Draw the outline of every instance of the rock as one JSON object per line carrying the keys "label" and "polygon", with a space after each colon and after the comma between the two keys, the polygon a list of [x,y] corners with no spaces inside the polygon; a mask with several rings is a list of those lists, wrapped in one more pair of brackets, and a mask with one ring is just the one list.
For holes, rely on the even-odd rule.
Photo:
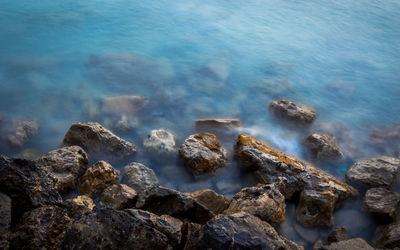
{"label": "rock", "polygon": [[205,190],[196,191],[191,193],[184,193],[187,195],[191,196],[193,199],[207,208],[212,212],[215,214],[219,214],[223,212],[229,205],[229,201],[223,195],[219,194],[214,191],[209,189],[205,189]]}
{"label": "rock", "polygon": [[345,240],[333,243],[329,245],[325,245],[317,247],[314,247],[313,250],[374,250],[374,248],[369,245],[364,239],[360,238],[352,238],[354,239]]}
{"label": "rock", "polygon": [[158,186],[159,184],[158,178],[156,176],[153,170],[147,167],[140,163],[134,162],[132,162],[123,168],[124,177],[123,177],[125,182],[131,187],[138,191],[143,188],[145,188],[153,186]]}
{"label": "rock", "polygon": [[131,123],[126,115],[122,115],[120,120],[116,123],[115,128],[120,131],[124,131],[124,132],[129,130],[133,127]]}
{"label": "rock", "polygon": [[137,195],[136,191],[128,186],[124,184],[115,184],[111,186],[107,188],[106,188],[102,194],[100,199],[102,203],[107,205],[117,210],[125,209],[128,208],[132,208],[135,206]]}
{"label": "rock", "polygon": [[16,227],[11,235],[10,239],[11,249],[60,249],[60,246],[65,236],[66,230],[71,223],[71,220],[64,209],[54,206],[45,206],[43,207],[37,208],[25,214],[21,222]]}
{"label": "rock", "polygon": [[104,127],[97,123],[78,123],[80,122],[72,124],[72,125],[66,134],[63,141],[63,145],[70,146],[76,145],[81,147],[88,151],[89,154],[100,155],[104,154],[108,156],[113,156],[119,158],[121,158],[133,155],[137,150],[135,145],[118,137]]}
{"label": "rock", "polygon": [[285,197],[278,191],[274,185],[263,185],[261,186],[244,188],[238,193],[233,197],[228,209],[225,212],[225,214],[233,214],[239,212],[246,212],[253,215],[258,217],[263,220],[272,223],[279,223],[284,221],[286,216],[285,201]]}
{"label": "rock", "polygon": [[117,183],[119,179],[119,171],[113,168],[111,165],[104,161],[99,161],[86,170],[85,174],[81,178],[79,187],[81,192],[88,194],[92,196],[95,196],[101,193],[104,189],[113,184]]}
{"label": "rock", "polygon": [[64,205],[68,208],[68,212],[71,217],[76,217],[82,214],[86,213],[91,212],[96,205],[95,205],[93,201],[89,196],[85,195],[81,195],[74,198],[69,199],[64,202]]}
{"label": "rock", "polygon": [[136,113],[143,108],[149,103],[149,99],[148,98],[135,95],[127,95],[125,96],[117,96],[107,97],[103,99],[102,108],[102,112],[109,115],[119,115],[123,114],[127,115],[131,115]]}
{"label": "rock", "polygon": [[220,193],[224,193],[225,195],[229,195],[232,197],[238,192],[242,189],[243,186],[239,183],[233,180],[225,179],[219,179],[216,183],[215,185],[218,192]]}
{"label": "rock", "polygon": [[38,164],[44,167],[57,181],[57,189],[59,192],[63,192],[71,190],[75,188],[77,181],[78,177],[86,170],[88,166],[89,160],[88,156],[84,150],[78,146],[71,146],[54,150],[44,155],[36,160]]}
{"label": "rock", "polygon": [[7,137],[7,141],[13,146],[22,147],[29,140],[34,136],[38,134],[39,129],[39,125],[36,121],[30,120],[21,120],[14,124],[13,123],[11,128],[10,126],[10,131],[8,136]]}
{"label": "rock", "polygon": [[376,229],[375,236],[372,244],[377,248],[395,248],[400,246],[400,222],[396,222],[388,225],[381,226]]}
{"label": "rock", "polygon": [[19,159],[11,159],[0,155],[0,192],[4,193],[12,199],[12,215],[13,223],[16,223],[20,218],[24,212],[28,211],[40,206],[57,204],[63,202],[56,188],[57,181],[50,174],[34,161]]}
{"label": "rock", "polygon": [[24,159],[33,160],[41,156],[43,154],[37,150],[33,149],[25,149],[15,155],[15,159],[16,158]]}
{"label": "rock", "polygon": [[342,158],[343,154],[338,146],[337,146],[335,137],[330,134],[314,134],[316,133],[308,135],[303,142],[303,144],[306,148],[309,154],[314,158],[320,160],[333,160]]}
{"label": "rock", "polygon": [[263,92],[263,93],[273,97],[278,97],[288,93],[294,92],[292,91],[293,85],[294,84],[286,79],[277,78],[279,79],[266,79],[256,83],[255,88],[259,91]]}
{"label": "rock", "polygon": [[368,142],[369,145],[378,150],[383,154],[386,155],[391,155],[396,156],[397,154],[400,158],[400,149],[397,145],[400,140],[400,124],[384,128],[376,129],[372,130],[369,135]]}
{"label": "rock", "polygon": [[383,156],[384,157],[373,158],[356,162],[346,173],[346,178],[351,182],[358,185],[365,187],[383,187],[390,188],[395,179],[400,168],[400,159],[396,158],[389,157]]}
{"label": "rock", "polygon": [[400,194],[393,192],[383,188],[370,188],[366,193],[363,202],[363,208],[364,210],[380,220],[389,223],[395,221],[397,216],[398,210],[400,206]]}
{"label": "rock", "polygon": [[152,130],[143,143],[144,148],[150,152],[152,152],[160,155],[171,154],[176,152],[175,141],[173,134],[163,129],[160,129],[156,130]]}
{"label": "rock", "polygon": [[304,247],[286,239],[278,235],[274,228],[269,224],[252,215],[243,212],[230,215],[218,215],[209,221],[201,228],[200,233],[196,234],[197,237],[192,237],[184,249],[304,249]]}
{"label": "rock", "polygon": [[169,216],[158,216],[148,212],[134,209],[122,210],[121,211],[105,208],[99,210],[95,213],[88,214],[75,221],[67,232],[62,247],[64,249],[139,249],[147,250],[148,249],[164,249],[168,250],[177,249],[181,242],[182,236],[182,227],[183,223],[179,220]]}
{"label": "rock", "polygon": [[214,213],[190,196],[172,189],[167,188],[159,186],[153,186],[139,191],[136,206],[137,208],[148,211],[154,213],[158,215],[162,215],[166,214],[177,218],[188,219],[193,222],[203,224],[213,217],[214,217]]}
{"label": "rock", "polygon": [[222,167],[226,164],[227,160],[227,153],[226,149],[222,146],[218,140],[215,135],[208,133],[200,133],[198,134],[192,135],[187,138],[182,145],[179,150],[179,154],[186,168],[190,170],[195,177],[197,177],[203,174],[213,172]]}
{"label": "rock", "polygon": [[315,111],[313,108],[303,105],[297,104],[291,101],[283,99],[272,101],[269,105],[269,110],[273,113],[278,117],[293,122],[297,123],[301,125],[305,125],[313,123],[317,116]]}
{"label": "rock", "polygon": [[[244,134],[240,134],[236,144],[236,157],[243,167],[255,171],[256,176],[261,183],[266,184],[275,184],[282,194],[288,199],[296,192],[302,193],[297,212],[297,217],[303,225],[307,226],[322,225],[332,225],[331,214],[327,216],[330,211],[339,203],[345,201],[346,199],[358,197],[358,192],[352,187],[342,182],[320,169],[307,162],[301,160],[291,155],[279,151],[264,143]],[[316,204],[324,206],[316,208]],[[299,218],[302,213],[305,218]],[[327,221],[321,221],[326,217]],[[305,202],[310,201],[310,203]]]}
{"label": "rock", "polygon": [[218,130],[227,131],[235,129],[242,127],[242,123],[241,123],[240,119],[228,118],[217,118],[213,119],[199,119],[195,121],[195,126],[197,131],[202,132],[211,132],[213,133]]}
{"label": "rock", "polygon": [[7,195],[0,193],[0,249],[8,249],[9,247],[9,230],[11,222],[11,200]]}
{"label": "rock", "polygon": [[342,241],[347,240],[350,238],[347,231],[345,227],[338,227],[329,234],[327,238],[326,244],[329,245],[333,243]]}

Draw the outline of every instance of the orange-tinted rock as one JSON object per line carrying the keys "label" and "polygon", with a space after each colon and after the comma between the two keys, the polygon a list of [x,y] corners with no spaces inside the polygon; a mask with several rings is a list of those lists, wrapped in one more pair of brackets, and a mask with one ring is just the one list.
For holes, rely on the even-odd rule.
{"label": "orange-tinted rock", "polygon": [[94,196],[100,193],[107,187],[118,182],[119,178],[119,171],[113,168],[111,165],[104,161],[99,161],[93,165],[89,168],[87,170],[81,178],[80,183],[80,191],[89,195]]}
{"label": "orange-tinted rock", "polygon": [[128,186],[124,184],[115,184],[111,186],[110,186],[104,190],[101,196],[101,202],[115,209],[119,210],[121,209],[132,208],[135,206],[137,195],[136,191]]}
{"label": "orange-tinted rock", "polygon": [[229,205],[229,201],[223,195],[219,194],[212,190],[208,189],[204,190],[196,191],[195,192],[189,193],[184,193],[192,197],[199,203],[206,207],[215,214],[218,214],[223,212]]}

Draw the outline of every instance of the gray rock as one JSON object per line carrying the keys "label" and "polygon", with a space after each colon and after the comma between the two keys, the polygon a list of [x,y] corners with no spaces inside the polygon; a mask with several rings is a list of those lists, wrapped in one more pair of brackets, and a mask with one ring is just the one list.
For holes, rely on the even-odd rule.
{"label": "gray rock", "polygon": [[219,194],[214,191],[209,189],[205,189],[205,190],[196,191],[191,193],[185,193],[185,194],[190,196],[198,202],[207,208],[215,214],[217,214],[221,213],[226,209],[227,209],[229,205],[229,201],[223,195]]}
{"label": "gray rock", "polygon": [[347,231],[345,227],[338,227],[329,234],[327,238],[326,244],[329,245],[329,244],[342,241],[347,240],[350,238]]}
{"label": "gray rock", "polygon": [[383,156],[384,157],[373,158],[356,162],[346,173],[346,178],[351,182],[355,184],[359,185],[363,187],[383,187],[390,188],[394,181],[400,168],[400,159],[396,158],[389,157]]}
{"label": "gray rock", "polygon": [[199,119],[195,121],[195,126],[197,131],[202,132],[213,132],[216,130],[222,130],[227,131],[235,129],[242,127],[242,123],[241,123],[240,119],[228,118],[215,118],[211,119]]}
{"label": "gray rock", "polygon": [[314,158],[320,160],[333,160],[342,158],[343,154],[339,147],[337,146],[335,137],[330,134],[314,134],[316,133],[308,135],[303,142],[303,144],[306,148],[309,154]]}
{"label": "gray rock", "polygon": [[143,108],[149,103],[149,99],[148,98],[135,95],[127,95],[125,96],[115,96],[107,97],[103,99],[102,108],[102,112],[109,115],[119,115],[123,114],[127,115],[131,115],[136,113]]}
{"label": "gray rock", "polygon": [[373,148],[378,150],[383,154],[385,155],[398,156],[400,157],[400,149],[398,146],[400,139],[400,124],[384,128],[375,129],[370,132],[368,140],[368,144],[373,147]]}
{"label": "gray rock", "polygon": [[145,140],[144,140],[143,144],[144,148],[150,152],[162,155],[166,155],[175,153],[177,150],[175,146],[175,142],[174,135],[170,132],[163,129],[160,129],[156,130],[152,130]]}
{"label": "gray rock", "polygon": [[89,154],[100,155],[104,154],[108,156],[113,156],[119,158],[121,158],[133,155],[136,151],[136,146],[129,142],[113,134],[113,133],[97,123],[81,123],[77,122],[72,125],[66,134],[63,141],[63,145],[67,145],[71,146],[75,145],[84,148]]}
{"label": "gray rock", "polygon": [[126,115],[122,115],[120,120],[116,123],[115,128],[120,131],[122,131],[124,132],[129,130],[133,128],[132,124],[131,123]]}
{"label": "gray rock", "polygon": [[44,155],[36,160],[37,163],[45,168],[57,181],[57,188],[59,192],[63,192],[71,190],[75,188],[78,178],[86,170],[88,166],[89,160],[88,156],[84,150],[78,146],[71,146],[54,150]]}
{"label": "gray rock", "polygon": [[39,125],[38,122],[31,120],[21,120],[11,125],[9,129],[9,133],[7,137],[7,141],[13,146],[22,147],[29,140],[34,136],[38,134],[39,129]]}
{"label": "gray rock", "polygon": [[345,240],[333,243],[329,245],[325,245],[317,247],[314,247],[313,250],[374,250],[374,248],[369,245],[364,239],[360,238],[352,238],[354,239]]}
{"label": "gray rock", "polygon": [[104,190],[101,196],[100,201],[104,204],[118,210],[129,208],[133,208],[135,206],[137,195],[136,191],[128,186],[124,184],[115,184],[111,186],[110,186]]}
{"label": "gray rock", "polygon": [[400,222],[396,222],[388,225],[381,226],[376,229],[375,236],[372,244],[377,248],[395,248],[397,249],[400,245]]}
{"label": "gray rock", "polygon": [[278,117],[301,125],[305,125],[313,123],[317,116],[316,112],[313,108],[303,105],[297,104],[291,101],[283,99],[279,99],[271,102],[269,106],[270,111]]}
{"label": "gray rock", "polygon": [[400,194],[393,192],[383,188],[370,188],[366,193],[363,202],[363,207],[365,211],[369,213],[373,216],[378,218],[380,221],[384,221],[389,223],[395,221],[397,216],[400,205]]}
{"label": "gray rock", "polygon": [[123,177],[125,182],[131,187],[138,191],[143,188],[160,185],[159,184],[159,182],[153,170],[140,163],[134,162],[131,163],[124,167],[123,172]]}
{"label": "gray rock", "polygon": [[8,249],[9,247],[9,231],[11,220],[11,200],[7,195],[0,193],[0,249]]}

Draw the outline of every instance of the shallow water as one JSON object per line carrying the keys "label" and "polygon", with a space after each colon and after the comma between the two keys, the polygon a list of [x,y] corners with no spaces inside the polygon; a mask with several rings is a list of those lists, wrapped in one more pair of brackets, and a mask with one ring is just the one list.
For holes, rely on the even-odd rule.
{"label": "shallow water", "polygon": [[[28,117],[40,121],[41,133],[23,149],[11,149],[3,145],[1,149],[3,153],[12,156],[27,148],[42,153],[58,147],[70,124],[76,121],[97,121],[139,146],[151,129],[166,128],[177,136],[178,145],[194,131],[194,119],[208,117],[239,117],[244,123],[243,131],[254,135],[285,151],[304,158],[301,141],[307,133],[332,124],[340,124],[335,132],[339,142],[348,154],[346,161],[332,164],[315,164],[341,179],[354,160],[381,154],[378,150],[367,145],[368,135],[373,128],[386,127],[400,122],[400,3],[394,0],[376,1],[347,1],[343,0],[307,1],[258,0],[250,1],[198,0],[186,1],[128,1],[124,0],[71,2],[67,1],[39,1],[0,0],[0,109],[5,121]],[[231,164],[214,177],[194,182],[175,158],[157,161],[140,150],[134,160],[145,163],[156,171],[163,185],[186,191],[210,188],[230,196],[244,186],[254,184],[256,180],[251,175],[243,173],[231,156]],[[118,118],[105,116],[99,109],[99,103],[105,96],[135,94],[150,97],[150,104],[146,109],[130,118],[135,124],[135,128],[127,132],[116,131],[113,127]],[[318,114],[317,122],[308,130],[284,126],[270,116],[267,109],[269,101],[282,97],[314,107]],[[231,137],[223,141],[230,150],[234,142]],[[348,226],[353,236],[366,234]],[[115,166],[120,169],[124,164],[120,163]],[[359,205],[354,205],[355,210],[360,211]],[[288,235],[294,239],[299,236]]]}

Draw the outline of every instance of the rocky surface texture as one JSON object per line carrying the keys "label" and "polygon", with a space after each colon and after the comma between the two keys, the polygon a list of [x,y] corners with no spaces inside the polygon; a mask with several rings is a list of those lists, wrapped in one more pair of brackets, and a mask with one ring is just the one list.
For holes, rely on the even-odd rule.
{"label": "rocky surface texture", "polygon": [[143,188],[160,185],[159,184],[159,182],[153,170],[147,167],[140,163],[134,162],[132,162],[123,168],[123,178],[126,183],[131,187],[138,191]]}
{"label": "rocky surface texture", "polygon": [[291,101],[283,99],[279,99],[271,102],[269,105],[269,110],[279,118],[301,125],[305,125],[313,123],[317,116],[315,111],[313,108],[303,105],[297,104]]}
{"label": "rocky surface texture", "polygon": [[311,134],[304,139],[303,144],[312,158],[325,161],[328,160],[333,160],[342,158],[343,154],[339,147],[337,146],[335,137],[330,134],[317,134],[313,133],[315,134]]}
{"label": "rocky surface texture", "polygon": [[199,176],[203,174],[213,172],[225,165],[227,161],[227,152],[225,148],[220,143],[215,135],[208,133],[201,133],[192,135],[187,138],[182,145],[179,150],[179,154],[182,160],[185,167],[191,171],[195,177]]}
{"label": "rocky surface texture", "polygon": [[284,196],[288,199],[296,192],[301,192],[300,199],[297,211],[297,218],[304,226],[331,226],[333,223],[332,211],[336,204],[350,198],[358,197],[358,192],[352,187],[342,182],[320,169],[308,163],[288,154],[283,153],[262,142],[244,134],[240,134],[236,144],[236,157],[242,165],[248,169],[255,171],[256,176],[261,183],[270,184],[275,184]]}
{"label": "rocky surface texture", "polygon": [[391,224],[378,227],[375,233],[375,237],[373,241],[373,245],[378,248],[389,248],[397,249],[400,245],[400,222],[396,222]]}
{"label": "rocky surface texture", "polygon": [[145,97],[134,95],[128,95],[126,96],[117,96],[107,97],[103,99],[102,108],[102,112],[109,115],[119,115],[123,114],[127,115],[131,115],[136,113],[143,108],[149,103],[149,99]]}
{"label": "rocky surface texture", "polygon": [[115,184],[111,186],[110,186],[104,190],[102,194],[100,199],[102,203],[115,209],[118,210],[129,208],[134,208],[136,202],[137,194],[135,190],[124,184]]}
{"label": "rocky surface texture", "polygon": [[342,241],[350,239],[346,228],[344,227],[340,227],[338,228],[337,228],[330,233],[327,238],[326,243],[328,245],[333,243]]}
{"label": "rocky surface texture", "polygon": [[159,129],[157,130],[152,130],[143,143],[144,148],[150,152],[162,155],[165,154],[170,154],[176,152],[177,150],[175,146],[175,141],[174,137],[172,133],[163,129]]}
{"label": "rocky surface texture", "polygon": [[38,133],[39,129],[39,125],[36,121],[30,120],[22,120],[15,123],[16,124],[11,124],[8,132],[7,141],[13,146],[21,147],[30,139]]}
{"label": "rocky surface texture", "polygon": [[351,182],[357,185],[364,187],[383,187],[390,188],[392,185],[400,169],[400,159],[396,158],[388,157],[382,156],[384,157],[373,158],[356,162],[346,173],[346,178]]}
{"label": "rocky surface texture", "polygon": [[390,191],[384,188],[370,188],[366,193],[363,202],[363,207],[365,211],[369,213],[373,216],[378,218],[382,222],[387,222],[389,223],[395,221],[400,207],[400,194]]}
{"label": "rocky surface texture", "polygon": [[313,250],[374,250],[375,248],[368,244],[364,239],[360,238],[352,238],[354,239],[350,239],[332,243],[328,245],[323,245],[320,241],[319,244],[314,244]]}
{"label": "rocky surface texture", "polygon": [[64,202],[64,206],[68,209],[68,213],[72,216],[75,217],[82,214],[86,213],[91,212],[96,205],[95,205],[93,201],[89,196],[85,195],[81,195],[70,199],[68,199]]}
{"label": "rocky surface texture", "polygon": [[9,235],[9,231],[11,220],[11,200],[7,195],[0,193],[0,249],[8,249],[9,245],[8,239]]}
{"label": "rocky surface texture", "polygon": [[202,190],[190,193],[185,193],[185,194],[190,196],[191,197],[196,201],[204,206],[208,209],[215,214],[219,214],[223,212],[229,205],[229,201],[223,195],[219,194],[212,190],[208,189],[204,190]]}
{"label": "rocky surface texture", "polygon": [[400,124],[398,124],[393,126],[385,128],[377,129],[372,130],[369,136],[368,143],[374,148],[379,150],[382,154],[400,157],[400,146],[399,148],[398,143],[400,140]]}
{"label": "rocky surface texture", "polygon": [[79,146],[88,151],[88,154],[98,156],[96,155],[102,154],[111,156],[121,158],[133,155],[137,151],[136,146],[129,142],[115,135],[110,131],[97,123],[82,123],[78,122],[71,125],[63,140],[63,145],[68,146],[72,146],[74,145]]}
{"label": "rocky surface texture", "polygon": [[197,131],[202,132],[213,132],[216,130],[222,130],[227,131],[235,129],[242,127],[242,123],[240,119],[228,118],[216,118],[214,119],[199,119],[195,121],[195,126]]}

